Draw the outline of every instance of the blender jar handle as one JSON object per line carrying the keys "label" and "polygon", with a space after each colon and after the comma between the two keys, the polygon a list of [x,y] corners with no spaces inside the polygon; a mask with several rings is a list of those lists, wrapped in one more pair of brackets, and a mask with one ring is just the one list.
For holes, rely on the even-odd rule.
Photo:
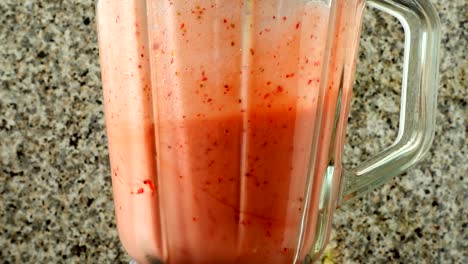
{"label": "blender jar handle", "polygon": [[398,19],[403,26],[405,33],[405,43],[401,103],[401,107],[398,136],[393,145],[383,151],[376,156],[352,169],[344,171],[344,181],[341,197],[341,203],[348,201],[377,187],[390,179],[406,170],[420,160],[430,147],[434,136],[435,130],[436,99],[437,95],[440,36],[440,20],[434,7],[426,0],[368,0],[367,3],[372,7],[389,14]]}

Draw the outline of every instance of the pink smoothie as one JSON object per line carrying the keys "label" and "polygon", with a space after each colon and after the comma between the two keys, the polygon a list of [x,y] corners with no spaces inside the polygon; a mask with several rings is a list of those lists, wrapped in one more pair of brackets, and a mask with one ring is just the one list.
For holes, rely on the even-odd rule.
{"label": "pink smoothie", "polygon": [[[310,227],[300,248],[298,242],[302,217],[306,213],[309,227],[315,226],[319,193],[328,159],[331,133],[334,115],[326,115],[319,145],[313,180],[313,190],[308,211],[304,211],[313,135],[316,124],[317,100],[323,70],[329,8],[317,2],[292,1],[285,7],[271,6],[271,1],[252,1],[252,6],[244,6],[241,1],[198,1],[150,1],[146,8],[143,1],[100,1],[98,5],[100,53],[113,186],[119,235],[130,256],[140,263],[151,263],[158,259],[166,263],[292,263],[295,257],[303,258],[314,240],[314,232]],[[330,85],[325,94],[325,111],[334,111],[337,95],[337,85]]]}
{"label": "pink smoothie", "polygon": [[156,149],[154,143],[155,138],[149,66],[149,51],[147,47],[145,9],[142,1],[99,1],[97,6],[100,56],[109,151],[112,174],[112,181],[118,229],[121,241],[130,255],[142,263],[148,263],[147,254],[159,257],[162,253],[162,249],[158,203],[159,195],[157,185]]}

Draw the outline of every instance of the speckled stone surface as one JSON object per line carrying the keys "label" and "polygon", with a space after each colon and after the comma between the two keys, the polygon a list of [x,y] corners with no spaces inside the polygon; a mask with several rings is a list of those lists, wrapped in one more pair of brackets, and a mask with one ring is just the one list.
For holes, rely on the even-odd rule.
{"label": "speckled stone surface", "polygon": [[[104,125],[102,99],[95,26],[94,0],[55,1],[1,0],[0,5],[0,116],[0,263],[128,263],[128,258],[118,239],[115,226]],[[466,143],[468,108],[468,84],[466,80],[468,16],[466,2],[462,0],[433,0],[441,16],[443,35],[440,90],[438,102],[437,131],[432,149],[423,161],[403,175],[337,211],[331,240],[326,253],[326,261],[337,263],[464,263],[468,260],[467,213],[468,157]],[[357,75],[345,157],[346,164],[351,165],[363,160],[392,143],[398,126],[399,92],[403,32],[394,19],[369,10],[366,14]]]}

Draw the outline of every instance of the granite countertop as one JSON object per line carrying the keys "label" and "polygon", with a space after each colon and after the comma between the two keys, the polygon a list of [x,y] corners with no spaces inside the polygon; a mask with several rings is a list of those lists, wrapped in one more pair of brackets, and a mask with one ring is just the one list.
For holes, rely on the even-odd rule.
{"label": "granite countertop", "polygon": [[[108,161],[95,25],[94,0],[56,1],[31,1],[1,0],[0,6],[0,148],[0,263],[125,263],[129,260],[118,239],[115,224]],[[468,24],[467,7],[463,0],[433,0],[441,16],[443,34],[441,58],[441,81],[438,104],[436,137],[429,154],[415,167],[376,190],[338,210],[334,220],[334,229],[324,262],[332,263],[461,263],[467,259],[468,238],[465,232],[468,221],[466,216],[468,160],[466,137],[468,115],[466,70],[468,66],[466,55]],[[352,165],[391,144],[396,135],[398,123],[401,59],[391,60],[402,55],[403,34],[399,25],[390,17],[368,10],[365,17],[352,111],[345,154],[345,164]]]}

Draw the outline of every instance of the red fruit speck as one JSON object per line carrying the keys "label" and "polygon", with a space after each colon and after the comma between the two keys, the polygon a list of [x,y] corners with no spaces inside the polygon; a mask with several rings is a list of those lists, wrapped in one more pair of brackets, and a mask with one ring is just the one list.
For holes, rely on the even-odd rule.
{"label": "red fruit speck", "polygon": [[141,194],[145,191],[144,190],[143,188],[140,188],[137,190],[137,194]]}
{"label": "red fruit speck", "polygon": [[152,181],[150,180],[144,180],[143,182],[146,186],[147,184],[149,188],[153,191],[155,190],[155,187]]}

